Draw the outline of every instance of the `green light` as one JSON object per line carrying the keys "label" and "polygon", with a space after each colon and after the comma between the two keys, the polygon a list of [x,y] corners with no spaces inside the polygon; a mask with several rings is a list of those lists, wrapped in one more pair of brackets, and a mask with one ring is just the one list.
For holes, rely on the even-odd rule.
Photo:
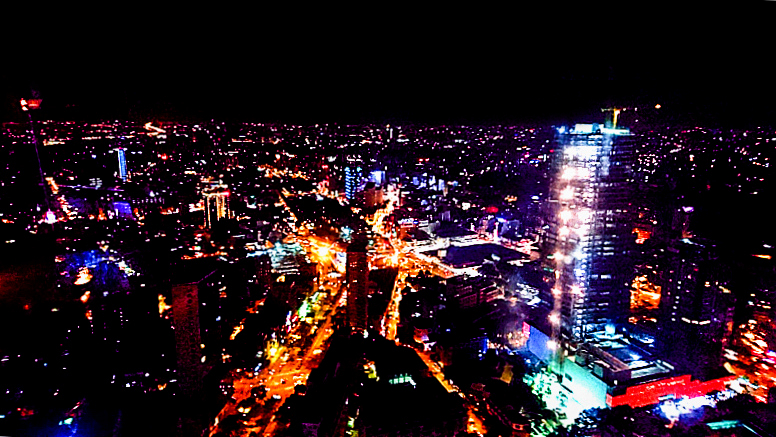
{"label": "green light", "polygon": [[605,134],[616,135],[620,136],[621,135],[630,135],[630,130],[628,129],[623,129],[603,128],[602,127],[601,132]]}
{"label": "green light", "polygon": [[304,301],[300,307],[298,311],[298,314],[300,318],[306,318],[307,315],[309,310],[307,301]]}
{"label": "green light", "polygon": [[740,420],[723,420],[723,421],[707,423],[708,427],[713,430],[725,429],[729,429],[734,428],[740,425]]}

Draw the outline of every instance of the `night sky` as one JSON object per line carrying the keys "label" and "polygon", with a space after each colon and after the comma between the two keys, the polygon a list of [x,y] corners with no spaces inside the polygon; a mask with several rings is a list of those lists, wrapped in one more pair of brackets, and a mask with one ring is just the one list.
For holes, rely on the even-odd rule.
{"label": "night sky", "polygon": [[254,16],[244,10],[218,17],[152,16],[134,10],[138,21],[51,22],[42,26],[46,44],[19,39],[6,48],[6,57],[19,60],[0,73],[3,121],[18,118],[18,98],[37,88],[45,102],[40,117],[79,119],[88,118],[226,119],[260,121],[343,122],[557,122],[595,118],[603,106],[661,105],[685,122],[742,125],[768,123],[776,114],[771,103],[776,95],[768,70],[768,37],[763,12],[754,9],[728,14],[678,16],[671,10],[638,11],[638,20],[624,11],[506,11],[458,11],[454,18],[441,14],[425,14],[386,5],[386,10],[354,18],[331,11],[306,11],[303,18],[266,12]]}

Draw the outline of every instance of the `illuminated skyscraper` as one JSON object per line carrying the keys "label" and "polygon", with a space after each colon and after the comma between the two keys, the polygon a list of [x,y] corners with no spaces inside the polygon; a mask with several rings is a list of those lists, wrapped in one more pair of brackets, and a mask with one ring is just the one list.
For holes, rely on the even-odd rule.
{"label": "illuminated skyscraper", "polygon": [[222,185],[219,185],[203,191],[205,203],[205,225],[207,228],[211,228],[213,224],[219,220],[226,218],[230,218],[229,201],[229,192],[226,186]]}
{"label": "illuminated skyscraper", "polygon": [[552,188],[549,206],[548,228],[544,243],[546,256],[554,273],[554,285],[551,292],[544,300],[551,308],[550,321],[553,325],[555,339],[561,338],[580,339],[593,332],[602,331],[607,326],[625,321],[629,314],[630,286],[632,271],[630,256],[634,240],[632,235],[633,225],[630,192],[633,157],[632,138],[628,129],[610,129],[594,124],[577,124],[573,129],[559,128],[555,160],[556,180]]}
{"label": "illuminated skyscraper", "polygon": [[349,166],[345,168],[345,197],[350,201],[354,201],[358,186],[361,169],[360,167],[353,167]]}
{"label": "illuminated skyscraper", "polygon": [[122,148],[118,148],[117,152],[118,156],[119,170],[119,177],[125,182],[127,178],[127,170],[125,154],[125,150]]}
{"label": "illuminated skyscraper", "polygon": [[366,241],[356,238],[354,242],[349,245],[347,251],[346,279],[347,287],[347,308],[348,326],[353,330],[363,331],[367,328],[368,314],[368,282],[369,270],[367,256]]}

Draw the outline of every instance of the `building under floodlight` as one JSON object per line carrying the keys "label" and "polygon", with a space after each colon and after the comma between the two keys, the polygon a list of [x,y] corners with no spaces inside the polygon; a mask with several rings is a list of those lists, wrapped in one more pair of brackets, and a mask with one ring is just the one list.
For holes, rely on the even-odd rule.
{"label": "building under floodlight", "polygon": [[630,290],[629,285],[632,279],[631,251],[634,243],[631,198],[632,169],[634,160],[633,142],[629,129],[614,129],[595,124],[578,124],[571,128],[562,127],[558,129],[554,164],[556,174],[547,209],[547,223],[543,246],[548,269],[554,276],[550,278],[551,290],[542,298],[549,311],[549,320],[554,326],[554,339],[581,340],[605,329],[607,325],[623,323],[629,315]]}

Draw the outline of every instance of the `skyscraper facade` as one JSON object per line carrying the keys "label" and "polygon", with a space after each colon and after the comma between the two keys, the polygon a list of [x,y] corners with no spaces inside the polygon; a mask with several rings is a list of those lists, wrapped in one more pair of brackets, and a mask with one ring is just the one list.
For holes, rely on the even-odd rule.
{"label": "skyscraper facade", "polygon": [[125,182],[127,178],[127,167],[126,162],[125,151],[122,147],[117,150],[118,157],[119,169],[119,177]]}
{"label": "skyscraper facade", "polygon": [[629,130],[607,128],[594,124],[578,124],[571,128],[559,128],[554,163],[556,175],[548,204],[547,226],[544,241],[545,258],[554,274],[551,291],[544,298],[546,304],[551,308],[549,317],[553,327],[555,338],[581,340],[591,333],[604,330],[607,326],[625,321],[629,315],[630,285],[632,278],[631,252],[634,243],[632,208],[630,203],[633,159],[633,141]]}
{"label": "skyscraper facade", "polygon": [[196,398],[201,392],[204,377],[213,361],[217,361],[221,353],[219,342],[218,325],[215,321],[220,314],[215,292],[216,271],[211,260],[199,259],[187,261],[175,267],[172,282],[172,311],[176,351],[178,381],[181,393],[188,398]]}
{"label": "skyscraper facade", "polygon": [[229,201],[229,192],[226,186],[223,185],[219,185],[203,191],[205,206],[205,226],[210,229],[214,223],[225,218],[230,218]]}
{"label": "skyscraper facade", "polygon": [[351,330],[363,332],[367,328],[368,314],[368,282],[369,270],[367,258],[366,240],[355,238],[353,242],[347,248],[346,280],[347,286],[347,323]]}
{"label": "skyscraper facade", "polygon": [[200,328],[198,288],[197,284],[182,284],[173,286],[172,291],[172,304],[174,331],[175,337],[179,387],[182,394],[187,397],[195,396],[201,391],[204,374],[204,366],[202,361],[203,353],[200,346],[202,344]]}
{"label": "skyscraper facade", "polygon": [[357,190],[360,177],[361,167],[356,167],[349,166],[344,168],[345,174],[345,196],[349,201],[353,201],[355,198]]}
{"label": "skyscraper facade", "polygon": [[658,331],[658,341],[660,348],[666,357],[684,370],[700,377],[705,377],[705,373],[712,372],[721,365],[722,349],[727,346],[732,335],[735,299],[729,288],[729,273],[724,269],[716,247],[707,241],[685,239],[674,241],[668,248],[669,256],[663,284],[659,308]]}

